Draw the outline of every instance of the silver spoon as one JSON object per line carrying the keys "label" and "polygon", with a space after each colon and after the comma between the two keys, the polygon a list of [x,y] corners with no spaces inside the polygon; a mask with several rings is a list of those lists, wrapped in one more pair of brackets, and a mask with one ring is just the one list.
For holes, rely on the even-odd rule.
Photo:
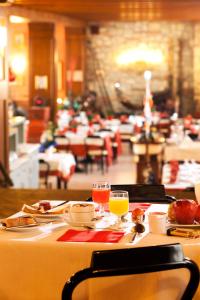
{"label": "silver spoon", "polygon": [[135,226],[132,227],[131,232],[133,232],[133,235],[130,242],[133,242],[138,234],[140,234],[144,232],[145,230],[145,226],[141,223],[136,223]]}

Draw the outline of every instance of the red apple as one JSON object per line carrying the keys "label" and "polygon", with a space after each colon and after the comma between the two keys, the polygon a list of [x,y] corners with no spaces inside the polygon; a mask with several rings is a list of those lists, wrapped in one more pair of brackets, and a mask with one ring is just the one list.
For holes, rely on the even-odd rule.
{"label": "red apple", "polygon": [[195,222],[196,220],[199,224],[200,222],[200,205],[198,205],[197,208],[195,218]]}
{"label": "red apple", "polygon": [[175,212],[174,207],[176,202],[175,201],[171,203],[168,208],[168,219],[172,222],[176,221]]}
{"label": "red apple", "polygon": [[193,200],[187,199],[180,199],[176,201],[174,205],[174,210],[176,222],[180,224],[193,224],[194,222],[198,204]]}

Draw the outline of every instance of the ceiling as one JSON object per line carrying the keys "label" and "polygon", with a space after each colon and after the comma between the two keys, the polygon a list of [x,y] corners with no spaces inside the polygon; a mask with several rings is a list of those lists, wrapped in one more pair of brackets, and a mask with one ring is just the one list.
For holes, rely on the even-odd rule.
{"label": "ceiling", "polygon": [[147,20],[151,21],[155,20],[188,21],[200,21],[200,0],[154,0],[150,1],[140,0],[136,1],[104,0],[14,0],[15,5],[37,10],[51,12],[90,22],[109,21],[130,21]]}

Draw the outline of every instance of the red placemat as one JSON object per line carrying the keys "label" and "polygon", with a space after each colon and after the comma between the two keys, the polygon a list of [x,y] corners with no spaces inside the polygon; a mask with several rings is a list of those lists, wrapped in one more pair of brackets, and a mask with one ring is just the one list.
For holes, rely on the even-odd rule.
{"label": "red placemat", "polygon": [[125,233],[123,232],[105,231],[107,230],[102,231],[88,230],[80,230],[68,229],[63,235],[57,239],[57,241],[72,242],[101,242],[112,243],[116,243],[123,237]]}

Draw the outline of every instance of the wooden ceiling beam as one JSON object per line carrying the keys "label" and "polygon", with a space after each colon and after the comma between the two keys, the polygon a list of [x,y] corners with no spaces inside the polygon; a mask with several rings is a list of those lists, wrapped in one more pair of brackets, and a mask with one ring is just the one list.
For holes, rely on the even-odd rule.
{"label": "wooden ceiling beam", "polygon": [[16,0],[15,5],[37,10],[51,12],[78,19],[88,21],[123,21],[127,19],[128,21],[149,20],[153,21],[154,20],[191,21],[200,21],[200,0],[163,0],[141,1],[101,0],[79,0],[57,0],[55,3],[55,0]]}

